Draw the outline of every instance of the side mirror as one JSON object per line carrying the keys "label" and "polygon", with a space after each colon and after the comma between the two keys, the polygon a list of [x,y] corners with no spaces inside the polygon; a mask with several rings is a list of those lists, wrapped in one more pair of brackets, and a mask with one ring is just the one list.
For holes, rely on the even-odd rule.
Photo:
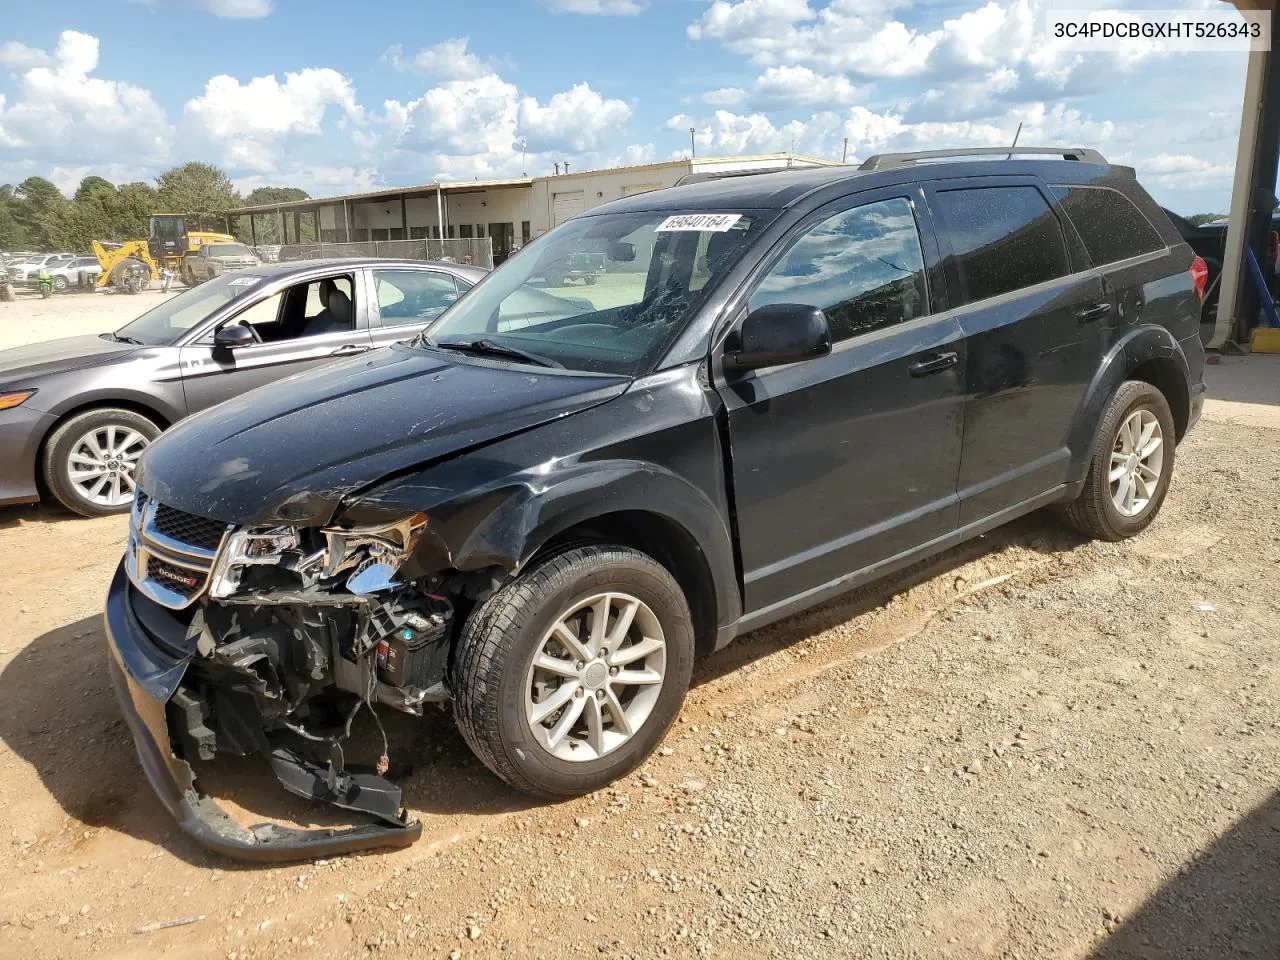
{"label": "side mirror", "polygon": [[610,261],[617,262],[633,262],[636,257],[636,249],[633,243],[621,241],[614,241],[609,244],[607,252],[607,256]]}
{"label": "side mirror", "polygon": [[751,369],[798,362],[828,355],[831,350],[831,335],[826,317],[820,309],[808,305],[788,303],[763,305],[746,317],[737,336],[737,346],[725,352],[724,364],[727,369]]}
{"label": "side mirror", "polygon": [[246,325],[239,323],[229,323],[218,329],[214,336],[214,347],[230,350],[251,345],[255,343],[254,333]]}

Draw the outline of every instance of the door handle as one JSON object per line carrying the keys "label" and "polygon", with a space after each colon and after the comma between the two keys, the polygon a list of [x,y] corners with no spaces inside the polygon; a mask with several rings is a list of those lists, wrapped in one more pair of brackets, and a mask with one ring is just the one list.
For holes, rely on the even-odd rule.
{"label": "door handle", "polygon": [[913,363],[907,368],[910,376],[918,378],[941,372],[955,365],[958,361],[958,354],[954,352],[945,352]]}
{"label": "door handle", "polygon": [[330,356],[335,357],[352,356],[360,354],[371,349],[371,347],[366,345],[352,344],[344,344],[331,352]]}
{"label": "door handle", "polygon": [[1108,316],[1111,312],[1112,308],[1110,303],[1105,302],[1094,304],[1083,308],[1077,311],[1076,316],[1080,323],[1090,322]]}

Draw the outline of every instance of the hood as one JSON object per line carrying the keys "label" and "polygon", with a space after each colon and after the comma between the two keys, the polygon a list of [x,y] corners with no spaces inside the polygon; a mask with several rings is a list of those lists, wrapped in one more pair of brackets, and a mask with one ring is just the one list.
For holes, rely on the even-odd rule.
{"label": "hood", "polygon": [[0,350],[0,385],[17,386],[43,375],[71,371],[96,365],[138,350],[138,345],[117,342],[103,336],[84,335]]}
{"label": "hood", "polygon": [[254,390],[178,424],[150,447],[139,464],[138,484],[149,497],[188,513],[233,523],[289,522],[312,526],[328,522],[344,497],[386,477],[574,413],[621,395],[631,381],[617,376],[567,374],[476,360],[455,360],[447,354],[396,346],[332,365]]}

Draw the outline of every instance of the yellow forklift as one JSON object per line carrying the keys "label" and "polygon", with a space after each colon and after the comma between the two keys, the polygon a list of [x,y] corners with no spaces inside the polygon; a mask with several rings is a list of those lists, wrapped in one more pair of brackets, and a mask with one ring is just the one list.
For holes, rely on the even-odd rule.
{"label": "yellow forklift", "polygon": [[149,218],[147,239],[122,241],[118,243],[93,241],[92,247],[102,269],[95,285],[101,287],[109,285],[130,292],[148,288],[152,280],[160,281],[163,269],[181,277],[188,287],[197,283],[186,260],[188,256],[199,253],[204,245],[212,243],[232,243],[237,241],[230,234],[187,229],[186,216],[179,214],[157,214]]}

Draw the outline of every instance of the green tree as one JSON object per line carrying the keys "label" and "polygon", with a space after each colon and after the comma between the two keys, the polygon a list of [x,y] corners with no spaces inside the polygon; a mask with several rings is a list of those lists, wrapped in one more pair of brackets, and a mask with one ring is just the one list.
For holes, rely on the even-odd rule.
{"label": "green tree", "polygon": [[166,212],[186,214],[217,214],[239,205],[242,200],[228,177],[217,167],[201,162],[191,161],[157,176],[159,206]]}
{"label": "green tree", "polygon": [[67,204],[67,200],[51,182],[41,177],[31,176],[22,181],[14,191],[13,196],[18,202],[14,209],[14,216],[25,232],[27,240],[37,249],[49,249],[54,245],[45,224],[48,219],[60,211]]}
{"label": "green tree", "polygon": [[115,185],[103,178],[95,175],[90,175],[83,178],[72,199],[76,202],[83,202],[115,193],[116,189]]}
{"label": "green tree", "polygon": [[26,226],[19,217],[23,203],[15,194],[15,188],[9,184],[0,185],[0,250],[9,251],[34,248],[36,239],[31,237]]}
{"label": "green tree", "polygon": [[1212,221],[1225,218],[1227,214],[1205,213],[1201,213],[1185,218],[1194,225],[1199,226]]}
{"label": "green tree", "polygon": [[244,203],[249,206],[279,203],[310,199],[309,194],[299,188],[287,187],[273,187],[268,186],[255,188],[245,199]]}

